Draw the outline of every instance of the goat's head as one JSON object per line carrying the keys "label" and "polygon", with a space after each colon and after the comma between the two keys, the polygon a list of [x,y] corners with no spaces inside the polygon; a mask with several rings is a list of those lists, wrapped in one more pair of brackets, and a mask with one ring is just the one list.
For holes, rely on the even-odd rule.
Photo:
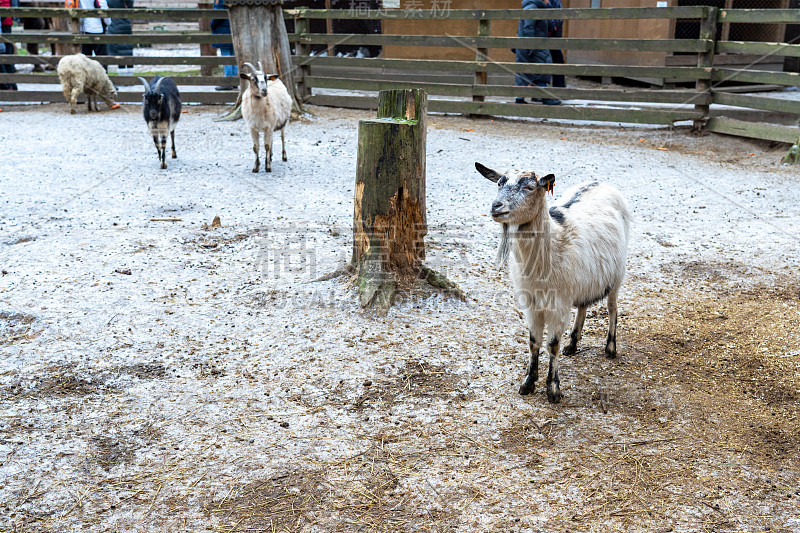
{"label": "goat's head", "polygon": [[476,162],[475,165],[478,172],[491,181],[498,184],[499,190],[491,209],[492,218],[497,222],[505,224],[524,224],[534,219],[545,208],[545,195],[548,191],[552,194],[555,182],[555,175],[549,174],[541,178],[532,171],[514,171],[507,174],[502,174]]}
{"label": "goat's head", "polygon": [[255,66],[248,62],[244,62],[243,66],[248,66],[251,72],[249,73],[240,72],[240,78],[249,81],[250,89],[253,95],[257,97],[263,97],[267,96],[268,90],[268,81],[272,81],[280,77],[276,74],[265,74],[263,69],[262,62],[258,61],[259,67],[257,70]]}
{"label": "goat's head", "polygon": [[160,111],[162,107],[164,96],[159,90],[161,85],[165,78],[162,77],[157,80],[155,85],[151,87],[149,83],[144,78],[140,77],[138,79],[144,84],[145,90],[143,97],[144,104],[151,120],[157,120],[159,117]]}

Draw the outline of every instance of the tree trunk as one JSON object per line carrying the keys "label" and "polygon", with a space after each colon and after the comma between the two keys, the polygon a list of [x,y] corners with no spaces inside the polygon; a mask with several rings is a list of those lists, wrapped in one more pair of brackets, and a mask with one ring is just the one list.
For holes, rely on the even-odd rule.
{"label": "tree trunk", "polygon": [[[281,8],[282,0],[227,0],[232,37],[235,54],[240,67],[245,62],[249,62],[258,67],[258,62],[261,62],[266,73],[277,73],[293,98],[295,109],[300,109],[297,91],[293,78],[293,68],[290,47]],[[241,80],[241,89],[245,89],[244,80]]]}
{"label": "tree trunk", "polygon": [[418,277],[425,257],[423,236],[427,233],[425,195],[426,116],[427,101],[425,92],[420,89],[380,91],[378,118],[359,121],[357,168],[355,192],[353,253],[352,264],[357,269],[359,297],[362,307],[373,306],[385,311],[391,305],[399,277]]}

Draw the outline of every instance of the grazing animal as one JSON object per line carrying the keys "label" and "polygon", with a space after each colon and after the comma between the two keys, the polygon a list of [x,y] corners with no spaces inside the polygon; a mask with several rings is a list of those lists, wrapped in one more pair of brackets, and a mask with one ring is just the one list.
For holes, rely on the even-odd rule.
{"label": "grazing animal", "polygon": [[282,145],[282,160],[287,161],[285,146],[285,128],[289,121],[292,105],[292,100],[285,86],[276,74],[265,74],[260,60],[258,70],[249,62],[243,63],[251,69],[249,74],[241,72],[240,77],[249,82],[249,88],[243,92],[241,109],[244,120],[250,129],[255,157],[255,164],[251,172],[258,172],[260,168],[259,152],[260,132],[264,132],[264,143],[266,151],[265,172],[271,172],[273,134],[275,130],[280,130]]}
{"label": "grazing animal", "polygon": [[172,158],[177,158],[175,147],[175,128],[180,118],[182,105],[179,91],[174,81],[168,77],[155,76],[150,84],[144,78],[139,77],[145,88],[143,96],[143,115],[157,149],[161,169],[166,169],[166,142],[167,132],[170,136],[172,144]]}
{"label": "grazing animal", "polygon": [[484,177],[498,184],[499,191],[491,207],[492,219],[502,224],[503,231],[498,257],[498,264],[508,259],[518,305],[522,308],[529,331],[530,363],[526,378],[518,392],[523,395],[533,393],[538,377],[539,351],[543,341],[543,327],[547,326],[550,359],[547,380],[547,396],[550,403],[558,403],[562,397],[558,372],[558,353],[560,338],[567,327],[572,306],[578,309],[569,344],[562,351],[567,356],[576,352],[588,306],[607,297],[609,326],[605,349],[606,358],[616,358],[617,296],[625,275],[630,216],[625,200],[617,190],[609,185],[596,182],[587,182],[570,189],[548,210],[545,194],[554,190],[555,178],[553,174],[541,177],[530,171],[501,174],[476,162],[475,167]]}
{"label": "grazing animal", "polygon": [[75,115],[77,99],[80,93],[84,92],[87,96],[88,110],[92,112],[92,106],[94,102],[94,110],[99,111],[97,99],[101,97],[109,108],[113,108],[117,106],[115,102],[117,91],[100,63],[79,53],[62,57],[57,66],[57,71],[65,98],[70,105],[70,113]]}

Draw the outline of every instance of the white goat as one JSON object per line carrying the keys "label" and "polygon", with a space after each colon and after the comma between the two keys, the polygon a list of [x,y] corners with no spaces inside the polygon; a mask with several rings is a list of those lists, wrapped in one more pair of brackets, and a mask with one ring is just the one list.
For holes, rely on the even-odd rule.
{"label": "white goat", "polygon": [[288,124],[292,107],[292,100],[285,86],[276,74],[265,74],[260,60],[258,70],[249,62],[243,63],[251,69],[251,74],[240,73],[241,78],[249,81],[249,88],[243,92],[241,108],[243,117],[250,130],[253,141],[253,150],[256,157],[252,172],[258,172],[260,168],[259,152],[260,132],[264,131],[264,142],[266,153],[265,172],[271,172],[273,134],[275,130],[280,130],[282,145],[282,160],[287,161],[285,146],[285,126]]}
{"label": "white goat", "polygon": [[82,91],[87,97],[89,112],[94,101],[94,111],[99,111],[97,101],[98,97],[102,98],[108,107],[113,109],[119,106],[114,101],[117,96],[117,92],[100,63],[87,57],[83,53],[63,57],[58,64],[57,70],[65,98],[70,105],[70,113],[75,115],[77,98]]}
{"label": "white goat", "polygon": [[533,393],[538,376],[538,360],[545,324],[548,330],[550,359],[547,381],[547,397],[552,404],[562,399],[558,374],[558,352],[560,337],[568,325],[571,307],[578,309],[569,344],[562,351],[567,356],[576,352],[588,306],[607,297],[609,327],[604,354],[609,358],[616,357],[617,296],[625,275],[630,216],[625,200],[614,187],[596,182],[587,182],[570,189],[548,211],[545,194],[554,190],[555,178],[553,174],[540,178],[532,171],[501,174],[476,162],[476,169],[486,178],[498,184],[499,192],[491,208],[492,217],[504,227],[498,258],[499,264],[509,258],[511,276],[518,304],[522,308],[529,331],[530,364],[526,378],[518,391],[523,395]]}

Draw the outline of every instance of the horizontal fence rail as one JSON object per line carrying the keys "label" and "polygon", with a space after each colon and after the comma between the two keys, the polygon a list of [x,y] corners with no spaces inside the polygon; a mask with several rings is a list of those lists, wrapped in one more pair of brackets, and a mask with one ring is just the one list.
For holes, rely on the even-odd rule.
{"label": "horizontal fence rail", "polygon": [[[377,105],[376,91],[385,89],[419,87],[430,93],[429,110],[433,112],[630,123],[671,124],[684,120],[716,132],[789,142],[797,141],[800,104],[797,100],[731,92],[724,86],[733,83],[775,87],[800,85],[800,74],[762,69],[757,64],[768,58],[800,57],[800,43],[717,41],[717,24],[800,24],[800,9],[719,9],[703,6],[688,7],[506,10],[492,9],[286,9],[283,16],[290,24],[288,35],[294,49],[295,78],[304,101],[314,104],[369,109]],[[492,21],[561,19],[589,24],[606,20],[653,20],[693,22],[701,28],[697,39],[567,37],[556,39],[492,35]],[[214,35],[207,31],[136,31],[131,35],[85,35],[62,30],[16,32],[3,36],[16,42],[75,46],[88,43],[197,46],[232,42],[230,35]],[[229,83],[231,78],[210,75],[210,68],[237,63],[234,57],[168,55],[164,57],[142,56],[102,56],[95,58],[103,65],[170,66],[196,66],[205,70],[203,75],[174,75],[178,84],[189,87],[183,94],[185,102],[228,103],[236,100],[236,92],[200,91],[201,87]],[[182,23],[229,17],[226,10],[185,8],[77,9],[27,8],[0,8],[0,16],[66,18],[75,25],[80,17],[129,18],[138,22],[168,21]],[[620,65],[604,63],[533,64],[489,60],[496,50],[549,48],[553,45],[565,51],[634,54],[642,53],[681,60],[647,65]],[[476,21],[477,32],[469,35],[412,35],[405,32],[383,33],[321,33],[311,30],[313,20],[447,21]],[[661,81],[677,88],[551,88],[514,86],[515,73]],[[341,46],[364,46],[383,51],[397,47],[412,49],[470,50],[475,60],[409,59],[381,56],[368,58],[313,54],[311,50],[335,52]],[[0,101],[64,101],[59,89],[49,90],[0,91]],[[16,74],[0,74],[0,83],[56,85],[59,79],[53,74]],[[55,65],[62,56],[42,56],[0,55],[0,65],[36,62]],[[512,98],[557,98],[567,101],[563,106],[517,105]],[[120,86],[140,85],[137,77],[116,75],[113,82]],[[121,91],[120,102],[140,101],[140,93]],[[732,117],[738,109],[757,117],[753,122]],[[749,68],[735,68],[738,56]],[[788,125],[771,122],[785,119]]]}

